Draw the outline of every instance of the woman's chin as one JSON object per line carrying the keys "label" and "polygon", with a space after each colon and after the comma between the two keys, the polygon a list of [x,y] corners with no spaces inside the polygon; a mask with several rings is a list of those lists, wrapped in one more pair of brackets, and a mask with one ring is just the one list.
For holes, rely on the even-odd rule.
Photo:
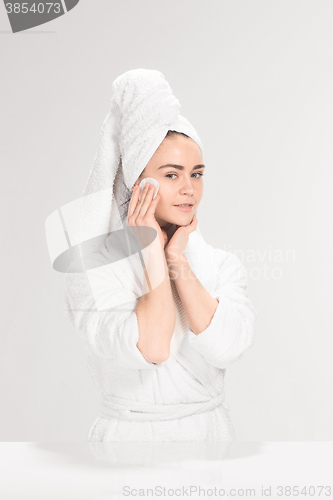
{"label": "woman's chin", "polygon": [[158,218],[158,222],[159,222],[161,226],[167,226],[167,229],[170,229],[171,225],[180,227],[181,226],[186,226],[191,223],[193,219],[194,213],[193,211],[189,212],[184,212],[180,211],[180,212],[177,216],[171,217],[163,217]]}
{"label": "woman's chin", "polygon": [[181,212],[178,216],[174,218],[174,223],[180,226],[184,226],[189,224],[193,219],[195,213],[193,210],[189,212]]}
{"label": "woman's chin", "polygon": [[180,217],[176,217],[171,220],[170,221],[171,224],[181,226],[187,225],[193,218],[193,214],[184,214],[184,215]]}

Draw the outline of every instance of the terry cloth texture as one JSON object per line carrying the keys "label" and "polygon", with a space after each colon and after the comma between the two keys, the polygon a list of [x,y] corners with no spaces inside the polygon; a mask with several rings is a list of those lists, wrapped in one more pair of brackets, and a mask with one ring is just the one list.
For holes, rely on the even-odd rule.
{"label": "terry cloth texture", "polygon": [[[67,272],[65,284],[66,315],[84,343],[88,369],[101,394],[100,410],[87,435],[89,442],[130,441],[234,441],[235,434],[224,392],[224,380],[227,366],[240,358],[253,343],[256,312],[247,294],[247,271],[238,257],[229,252],[214,248],[205,242],[198,226],[189,236],[188,244],[184,253],[195,276],[212,296],[220,301],[209,326],[197,336],[192,332],[174,282],[170,280],[176,311],[176,323],[167,360],[158,364],[148,362],[136,346],[139,338],[138,323],[135,308],[147,285],[142,261],[138,252],[126,254],[126,258],[111,259],[107,238],[116,231],[126,231],[127,208],[125,201],[130,198],[132,186],[169,130],[187,133],[203,150],[200,139],[191,124],[179,114],[180,104],[160,71],[139,69],[122,74],[114,82],[111,109],[103,124],[99,147],[83,195],[83,202],[75,232],[69,235],[73,244],[82,249],[80,255],[83,272]],[[97,267],[87,265],[92,253],[86,252],[86,242],[102,235],[101,244],[93,250],[93,258],[100,263]]]}

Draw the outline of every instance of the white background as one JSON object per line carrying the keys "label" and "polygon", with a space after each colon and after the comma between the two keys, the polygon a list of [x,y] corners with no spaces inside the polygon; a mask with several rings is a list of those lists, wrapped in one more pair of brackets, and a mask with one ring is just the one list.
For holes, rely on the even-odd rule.
{"label": "white background", "polygon": [[332,440],[332,292],[333,134],[333,5],[331,1],[242,0],[94,1],[83,0],[71,11],[55,21],[12,35],[4,7],[0,5],[1,94],[1,157],[2,299],[0,359],[0,441],[83,441],[99,406],[99,394],[87,371],[79,337],[64,315],[64,276],[53,270],[47,248],[44,223],[50,212],[81,196],[97,149],[101,125],[109,110],[112,81],[124,71],[137,68],[156,69],[163,73],[181,104],[181,112],[196,128],[205,148],[204,196],[198,212],[198,224],[207,243],[237,253],[249,271],[249,295],[258,313],[255,345],[227,370],[225,389],[238,441],[309,441]]}

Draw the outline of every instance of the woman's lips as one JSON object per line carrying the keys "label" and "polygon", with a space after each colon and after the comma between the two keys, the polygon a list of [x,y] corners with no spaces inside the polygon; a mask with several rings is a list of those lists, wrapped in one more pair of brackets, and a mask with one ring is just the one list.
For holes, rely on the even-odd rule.
{"label": "woman's lips", "polygon": [[175,205],[175,209],[176,208],[180,210],[185,212],[189,212],[193,209],[193,205],[191,206],[181,206]]}

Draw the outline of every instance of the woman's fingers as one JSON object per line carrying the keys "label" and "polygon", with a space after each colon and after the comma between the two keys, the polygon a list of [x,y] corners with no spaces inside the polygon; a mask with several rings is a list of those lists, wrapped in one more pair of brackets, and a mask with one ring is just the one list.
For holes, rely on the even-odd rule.
{"label": "woman's fingers", "polygon": [[139,217],[144,217],[146,213],[148,207],[151,201],[153,195],[154,189],[149,189],[149,184],[147,183],[144,188],[140,199],[138,202],[133,214],[136,220]]}
{"label": "woman's fingers", "polygon": [[139,210],[143,202],[146,189],[146,186],[145,186],[140,199],[139,201],[140,187],[136,186],[135,190],[133,192],[128,211],[128,219],[132,216],[134,215],[134,219],[136,217]]}
{"label": "woman's fingers", "polygon": [[140,191],[140,189],[137,185],[133,191],[131,199],[129,204],[128,213],[128,219],[131,217],[137,204],[138,199]]}
{"label": "woman's fingers", "polygon": [[145,198],[146,191],[147,189],[147,184],[142,191],[140,201],[139,198],[140,188],[138,188],[138,195],[136,199],[136,203],[134,206],[133,212],[132,215],[133,218],[136,219],[140,211],[142,205]]}
{"label": "woman's fingers", "polygon": [[158,193],[155,198],[152,200],[147,209],[146,214],[153,215],[154,215],[156,208],[156,206],[160,198],[160,196]]}
{"label": "woman's fingers", "polygon": [[[139,199],[140,188],[136,188],[133,193],[130,203],[128,211],[128,217],[127,221],[132,218],[131,222],[135,224],[136,220],[140,217],[144,217],[147,211],[150,206],[154,192],[154,186],[150,183],[146,183],[142,192],[140,200]],[[156,203],[152,206],[156,208]],[[150,190],[149,187],[151,186],[153,186]]]}
{"label": "woman's fingers", "polygon": [[197,220],[196,213],[195,213],[191,222],[189,226],[188,226],[190,230],[190,232],[194,231],[196,229],[197,225]]}

